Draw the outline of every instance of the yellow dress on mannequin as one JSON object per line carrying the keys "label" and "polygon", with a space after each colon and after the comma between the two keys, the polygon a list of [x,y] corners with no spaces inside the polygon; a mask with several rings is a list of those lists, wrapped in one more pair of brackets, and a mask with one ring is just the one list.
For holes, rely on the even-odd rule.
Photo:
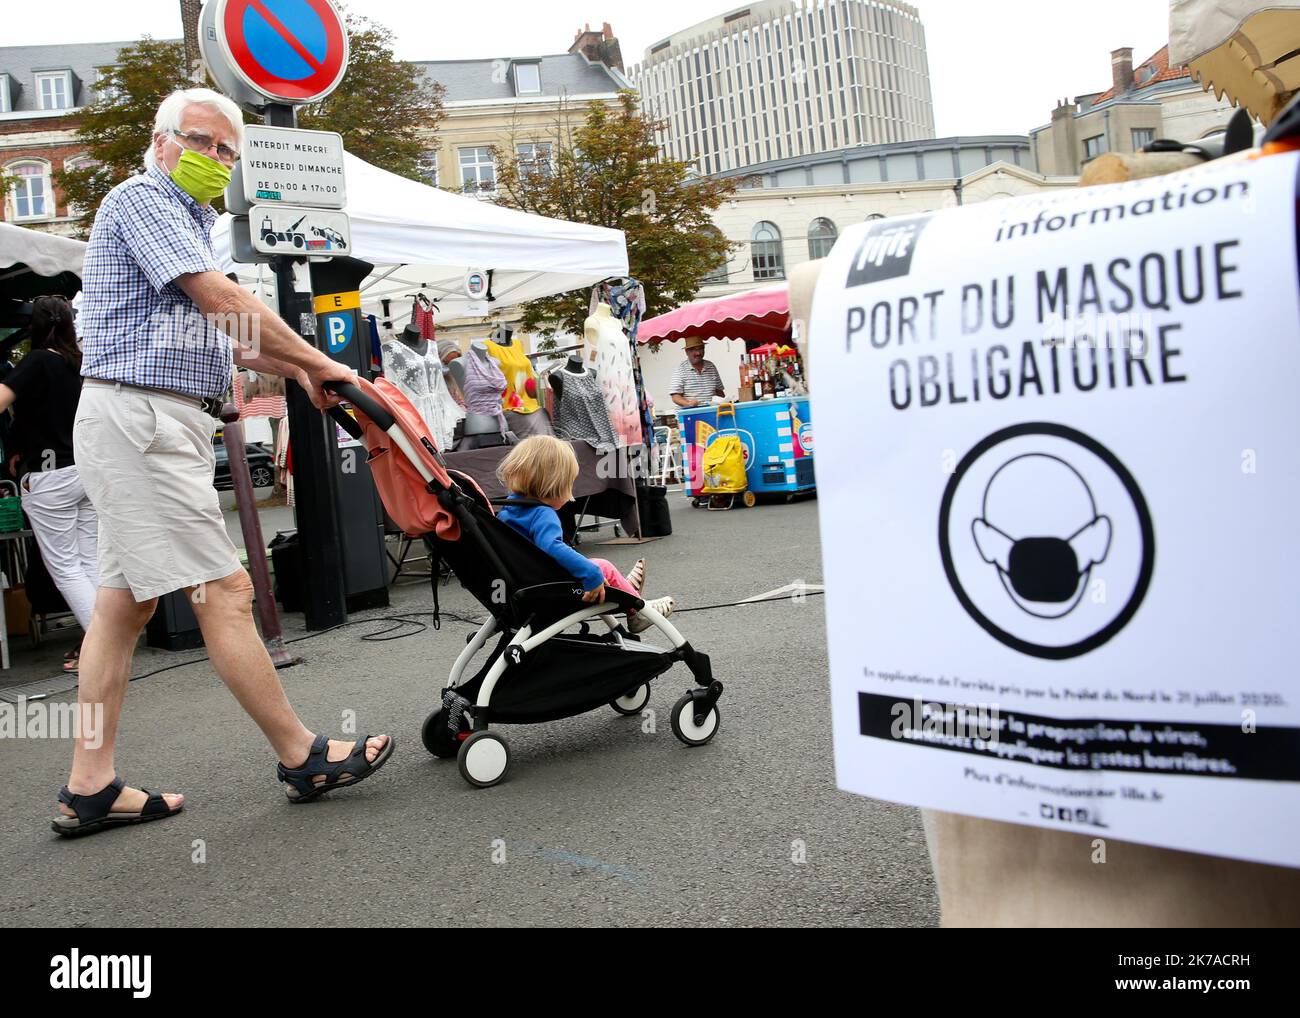
{"label": "yellow dress on mannequin", "polygon": [[518,342],[503,346],[488,339],[486,346],[490,355],[496,360],[506,379],[506,388],[503,398],[503,410],[529,415],[541,408],[535,396],[529,394],[526,387],[528,379],[534,379],[534,391],[536,391],[535,373],[531,363]]}

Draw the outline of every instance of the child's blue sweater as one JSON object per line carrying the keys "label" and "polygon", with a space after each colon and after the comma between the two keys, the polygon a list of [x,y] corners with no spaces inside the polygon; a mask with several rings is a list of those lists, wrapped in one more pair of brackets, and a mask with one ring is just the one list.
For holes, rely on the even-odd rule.
{"label": "child's blue sweater", "polygon": [[604,581],[603,574],[598,566],[564,542],[560,520],[556,511],[545,505],[512,505],[508,503],[497,508],[498,518],[507,523],[556,560],[569,572],[581,581],[585,591],[596,590]]}

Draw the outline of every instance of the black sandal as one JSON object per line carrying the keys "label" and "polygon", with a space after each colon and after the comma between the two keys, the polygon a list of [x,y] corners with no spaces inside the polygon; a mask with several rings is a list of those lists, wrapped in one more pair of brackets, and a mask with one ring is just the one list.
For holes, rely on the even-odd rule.
{"label": "black sandal", "polygon": [[[287,768],[281,763],[277,763],[277,778],[286,786],[285,793],[291,803],[301,803],[309,801],[332,790],[356,784],[372,774],[386,762],[396,743],[391,735],[373,762],[367,760],[365,755],[367,742],[373,736],[366,736],[357,741],[351,754],[340,761],[331,762],[327,760],[328,736],[319,733],[315,737],[307,759],[301,767]],[[323,775],[326,779],[318,784],[312,779]],[[340,779],[338,775],[348,773],[350,777]]]}
{"label": "black sandal", "polygon": [[57,833],[66,837],[80,836],[97,832],[108,828],[151,821],[174,815],[183,810],[183,804],[173,808],[169,806],[161,793],[141,789],[148,797],[143,809],[134,812],[110,811],[124,785],[124,780],[116,775],[112,782],[97,793],[80,795],[72,793],[66,784],[59,792],[58,801],[74,810],[75,818],[61,815],[52,820],[51,827]]}

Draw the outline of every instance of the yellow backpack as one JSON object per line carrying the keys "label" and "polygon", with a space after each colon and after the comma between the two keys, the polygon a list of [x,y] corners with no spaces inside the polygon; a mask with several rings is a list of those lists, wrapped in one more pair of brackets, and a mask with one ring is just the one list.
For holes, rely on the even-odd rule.
{"label": "yellow backpack", "polygon": [[701,460],[701,470],[704,482],[700,492],[705,495],[734,494],[747,490],[743,442],[738,432],[722,433],[722,418],[725,413],[731,415],[734,429],[735,412],[733,404],[720,404],[717,409],[719,434],[706,449]]}

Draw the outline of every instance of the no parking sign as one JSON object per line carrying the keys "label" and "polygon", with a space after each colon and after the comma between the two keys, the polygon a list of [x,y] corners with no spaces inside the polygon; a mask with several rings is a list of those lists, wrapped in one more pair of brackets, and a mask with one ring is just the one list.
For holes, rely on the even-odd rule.
{"label": "no parking sign", "polygon": [[200,43],[205,63],[221,90],[254,110],[271,102],[299,105],[317,101],[330,94],[344,78],[350,52],[344,20],[332,0],[212,0],[202,9]]}

